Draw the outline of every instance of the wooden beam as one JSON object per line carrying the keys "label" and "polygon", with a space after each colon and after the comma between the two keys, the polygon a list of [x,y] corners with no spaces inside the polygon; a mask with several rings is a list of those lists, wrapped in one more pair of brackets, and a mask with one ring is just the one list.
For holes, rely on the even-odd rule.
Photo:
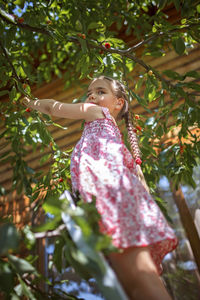
{"label": "wooden beam", "polygon": [[191,214],[185,199],[182,191],[180,187],[176,190],[172,182],[170,182],[170,184],[174,200],[177,206],[183,227],[184,228],[189,241],[192,249],[199,273],[200,273],[200,238],[198,234],[197,229],[194,222]]}

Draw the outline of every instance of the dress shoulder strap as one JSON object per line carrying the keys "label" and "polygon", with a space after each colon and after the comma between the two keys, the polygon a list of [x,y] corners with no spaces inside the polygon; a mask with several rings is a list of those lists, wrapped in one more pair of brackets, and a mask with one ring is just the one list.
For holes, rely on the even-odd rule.
{"label": "dress shoulder strap", "polygon": [[113,122],[113,120],[112,116],[111,116],[108,108],[106,107],[101,107],[102,109],[102,111],[106,118],[112,120]]}

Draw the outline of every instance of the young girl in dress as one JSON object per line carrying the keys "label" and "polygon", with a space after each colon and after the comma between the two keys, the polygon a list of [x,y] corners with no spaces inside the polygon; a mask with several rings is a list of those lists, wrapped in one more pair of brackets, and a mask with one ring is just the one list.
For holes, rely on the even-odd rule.
{"label": "young girl in dress", "polygon": [[[52,99],[32,100],[25,96],[23,103],[30,108],[38,110],[43,113],[65,118],[85,120],[85,127],[81,138],[75,147],[71,159],[71,170],[72,186],[74,191],[79,191],[84,200],[90,202],[93,194],[96,198],[96,207],[101,216],[100,230],[111,236],[114,245],[124,251],[117,253],[109,254],[109,260],[129,298],[139,300],[171,300],[160,277],[161,271],[161,263],[164,256],[175,248],[177,244],[177,240],[172,229],[168,225],[159,208],[149,193],[140,167],[141,161],[137,138],[129,116],[127,95],[124,86],[118,81],[108,77],[101,76],[92,81],[88,88],[87,99],[85,103],[67,104],[56,101]],[[132,152],[132,156],[124,144],[116,120],[124,119],[127,129]]]}

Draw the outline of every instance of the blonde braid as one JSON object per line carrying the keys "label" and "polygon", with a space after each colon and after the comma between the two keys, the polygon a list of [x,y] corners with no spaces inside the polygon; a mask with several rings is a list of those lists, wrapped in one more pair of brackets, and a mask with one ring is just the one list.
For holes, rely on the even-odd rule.
{"label": "blonde braid", "polygon": [[129,111],[127,110],[123,115],[128,133],[129,140],[133,157],[136,163],[136,168],[139,179],[147,191],[149,192],[149,188],[148,187],[142,171],[141,166],[140,166],[142,162],[140,156],[141,158],[141,152],[138,144],[138,140],[135,132],[134,131],[134,126],[131,119]]}
{"label": "blonde braid", "polygon": [[138,144],[138,140],[135,132],[134,131],[134,126],[130,117],[130,114],[128,110],[124,113],[123,118],[124,118],[127,130],[130,144],[131,148],[131,150],[133,157],[135,160],[136,164],[139,164],[139,166],[142,162],[140,156],[141,158],[141,152]]}

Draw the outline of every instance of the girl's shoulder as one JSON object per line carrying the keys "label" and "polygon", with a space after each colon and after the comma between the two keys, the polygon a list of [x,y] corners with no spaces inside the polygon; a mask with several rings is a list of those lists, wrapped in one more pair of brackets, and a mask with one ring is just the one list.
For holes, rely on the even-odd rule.
{"label": "girl's shoulder", "polygon": [[87,121],[84,123],[90,123],[96,121],[100,121],[98,120],[102,121],[106,119],[110,120],[111,121],[116,125],[117,125],[114,119],[111,115],[108,108],[106,107],[101,107],[102,117],[100,117],[96,116],[98,117],[93,119],[94,120]]}
{"label": "girl's shoulder", "polygon": [[110,113],[109,109],[106,107],[102,107],[102,111],[106,119],[111,120],[114,124],[114,125],[118,127],[116,122],[114,118]]}
{"label": "girl's shoulder", "polygon": [[112,120],[113,118],[110,113],[108,108],[106,107],[101,107],[102,111],[103,115],[104,113],[105,118]]}

